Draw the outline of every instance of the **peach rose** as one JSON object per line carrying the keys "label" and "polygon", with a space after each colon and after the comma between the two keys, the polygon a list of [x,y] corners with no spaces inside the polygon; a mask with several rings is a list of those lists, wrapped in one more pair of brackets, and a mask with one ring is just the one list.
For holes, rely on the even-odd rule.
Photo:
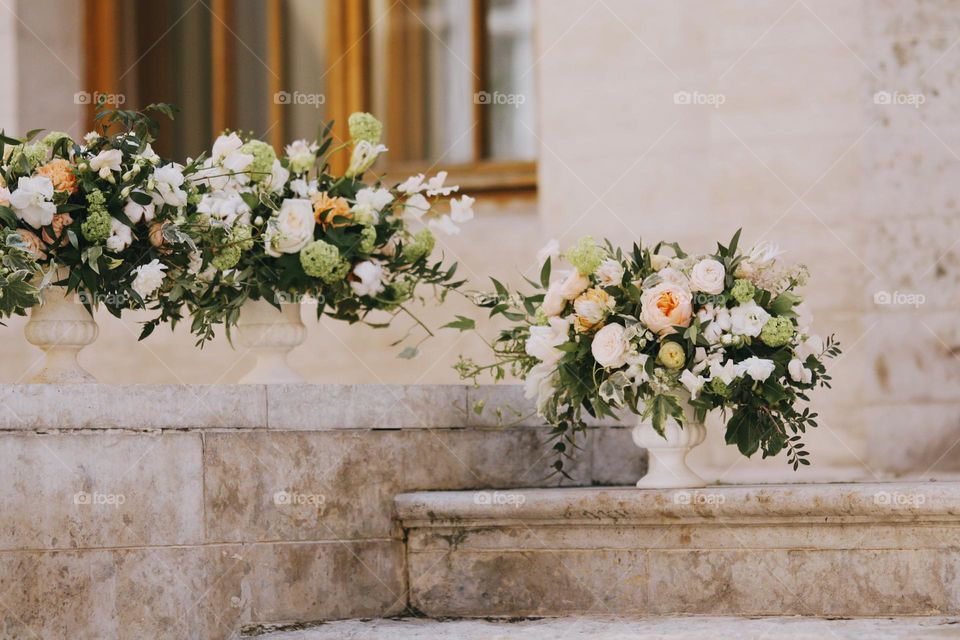
{"label": "peach rose", "polygon": [[561,283],[559,289],[559,293],[562,298],[570,301],[574,300],[584,291],[590,286],[590,282],[588,278],[573,269],[569,274]]}
{"label": "peach rose", "polygon": [[335,218],[352,218],[349,204],[345,198],[339,197],[331,198],[327,192],[320,192],[311,197],[314,208],[314,215],[316,222],[322,225],[325,229],[328,227],[339,227],[349,225],[349,221],[342,220],[334,222]]}
{"label": "peach rose", "polygon": [[171,248],[165,246],[165,241],[163,233],[163,228],[166,223],[154,220],[149,226],[149,240],[151,245],[158,249],[159,252],[163,254],[168,254],[172,252]]}
{"label": "peach rose", "polygon": [[54,214],[51,225],[53,232],[51,235],[45,228],[41,233],[43,241],[49,245],[53,245],[59,237],[59,246],[65,246],[69,241],[64,229],[73,223],[73,217],[68,213]]}
{"label": "peach rose", "polygon": [[47,256],[41,239],[33,232],[27,229],[20,228],[15,230],[15,233],[19,235],[21,240],[25,246],[25,250],[39,260],[45,260]]}
{"label": "peach rose", "polygon": [[640,319],[650,330],[659,335],[665,335],[673,332],[673,326],[685,327],[689,325],[693,314],[692,301],[692,295],[689,290],[671,282],[663,282],[643,292],[641,299],[641,308]]}
{"label": "peach rose", "polygon": [[70,162],[61,158],[57,158],[37,168],[36,174],[49,178],[53,184],[55,191],[66,192],[72,194],[76,192],[78,188],[72,166]]}

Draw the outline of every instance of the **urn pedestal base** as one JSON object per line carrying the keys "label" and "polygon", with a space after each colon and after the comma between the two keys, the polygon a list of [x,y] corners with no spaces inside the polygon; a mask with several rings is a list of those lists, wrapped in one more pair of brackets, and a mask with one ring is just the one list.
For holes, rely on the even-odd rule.
{"label": "urn pedestal base", "polygon": [[239,380],[244,384],[276,384],[305,382],[305,378],[288,364],[287,357],[290,351],[302,344],[306,336],[306,328],[300,317],[300,305],[296,303],[282,303],[280,310],[264,300],[249,300],[242,306],[237,326],[237,341],[239,345],[248,349],[256,355],[257,360],[253,369]]}
{"label": "urn pedestal base", "polygon": [[52,286],[44,290],[42,303],[31,309],[30,319],[25,326],[24,333],[27,341],[43,350],[44,356],[40,369],[27,380],[31,383],[41,383],[60,384],[96,382],[95,378],[79,364],[78,355],[83,348],[95,341],[98,335],[98,327],[92,316],[74,295],[66,293],[66,287]]}

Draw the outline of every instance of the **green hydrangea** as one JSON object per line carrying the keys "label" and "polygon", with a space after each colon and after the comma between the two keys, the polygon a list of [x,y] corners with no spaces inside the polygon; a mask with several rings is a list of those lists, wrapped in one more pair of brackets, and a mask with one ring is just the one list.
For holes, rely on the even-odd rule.
{"label": "green hydrangea", "polygon": [[210,264],[216,269],[222,271],[235,267],[241,259],[241,248],[236,245],[230,244],[222,247],[216,256],[212,259]]}
{"label": "green hydrangea", "polygon": [[271,176],[273,164],[276,159],[276,154],[272,146],[265,142],[253,139],[241,146],[241,152],[252,155],[254,160],[248,167],[246,171],[255,182],[261,182],[267,179]]}
{"label": "green hydrangea", "polygon": [[425,228],[418,232],[410,243],[404,245],[403,252],[403,257],[411,263],[415,262],[431,254],[435,246],[435,238],[429,229]]}
{"label": "green hydrangea", "polygon": [[90,242],[95,243],[103,242],[111,235],[112,227],[112,219],[106,207],[106,198],[100,190],[93,190],[87,196],[87,217],[81,224],[81,232],[84,238]]}
{"label": "green hydrangea", "polygon": [[236,224],[232,229],[229,236],[230,242],[235,244],[239,250],[244,251],[252,249],[254,245],[254,241],[252,237],[252,228],[250,225],[240,224]]}
{"label": "green hydrangea", "polygon": [[720,378],[713,378],[710,382],[710,388],[714,393],[723,397],[728,397],[730,390],[729,385]]}
{"label": "green hydrangea", "polygon": [[305,273],[310,276],[319,278],[329,284],[342,280],[349,270],[351,264],[341,258],[340,253],[337,247],[322,240],[316,240],[305,247],[299,254],[300,261]]}
{"label": "green hydrangea", "polygon": [[743,304],[752,299],[756,291],[754,285],[750,281],[742,279],[737,279],[731,291],[731,294],[738,303]]}
{"label": "green hydrangea", "polygon": [[580,239],[577,245],[567,250],[565,254],[566,259],[583,275],[589,275],[595,272],[604,259],[605,255],[603,249],[596,244],[591,236],[587,236]]}
{"label": "green hydrangea", "polygon": [[762,328],[760,336],[761,341],[768,346],[773,347],[779,347],[788,343],[794,334],[794,327],[791,320],[784,317],[775,316],[770,318]]}
{"label": "green hydrangea", "polygon": [[65,139],[72,140],[71,136],[65,132],[55,131],[51,131],[42,139],[42,143],[49,148],[54,147],[60,140]]}
{"label": "green hydrangea", "polygon": [[49,148],[41,142],[24,145],[20,145],[14,148],[9,159],[9,164],[15,166],[19,164],[24,159],[31,170],[46,162],[49,154]]}
{"label": "green hydrangea", "polygon": [[365,226],[361,232],[361,237],[359,245],[359,250],[361,253],[368,254],[372,253],[375,247],[377,236],[376,229],[371,226]]}
{"label": "green hydrangea", "polygon": [[353,221],[357,224],[368,226],[375,224],[376,218],[372,209],[369,205],[355,205],[350,209]]}
{"label": "green hydrangea", "polygon": [[371,114],[364,112],[355,112],[348,117],[348,127],[351,138],[355,141],[366,141],[373,145],[377,145],[381,139],[383,126],[381,122]]}

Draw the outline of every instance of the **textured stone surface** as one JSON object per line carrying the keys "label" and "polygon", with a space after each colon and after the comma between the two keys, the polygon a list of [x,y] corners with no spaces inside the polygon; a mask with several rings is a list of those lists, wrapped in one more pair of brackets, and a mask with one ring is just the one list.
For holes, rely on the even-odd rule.
{"label": "textured stone surface", "polygon": [[861,616],[954,614],[960,610],[954,542],[960,530],[960,483],[890,483],[886,484],[717,487],[697,490],[560,489],[503,491],[499,500],[478,502],[473,494],[452,492],[410,494],[397,499],[398,514],[407,530],[411,601],[420,610],[432,616],[511,616],[587,614],[653,614]]}
{"label": "textured stone surface", "polygon": [[865,638],[880,640],[930,640],[954,637],[958,618],[923,617],[846,620],[832,620],[813,618],[662,617],[632,618],[594,616],[512,621],[476,620],[437,621],[426,619],[358,620],[336,622],[304,630],[270,633],[256,636],[264,640],[402,640],[511,640],[515,638],[527,640],[623,640],[627,639],[660,640],[715,640],[719,638],[736,638],[742,640],[766,640],[779,637],[795,640],[821,640],[828,637],[837,640],[857,640]]}

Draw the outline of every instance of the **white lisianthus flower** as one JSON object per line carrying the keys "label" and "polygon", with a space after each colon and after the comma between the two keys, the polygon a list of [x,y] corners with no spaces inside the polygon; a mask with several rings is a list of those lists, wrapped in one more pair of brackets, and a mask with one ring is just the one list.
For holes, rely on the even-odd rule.
{"label": "white lisianthus flower", "polygon": [[424,186],[427,196],[431,197],[438,196],[447,196],[459,190],[459,186],[451,186],[445,187],[444,183],[448,174],[446,171],[440,171],[437,175],[427,181]]}
{"label": "white lisianthus flower", "polygon": [[429,220],[428,225],[431,230],[445,233],[447,235],[456,235],[460,233],[460,228],[456,225],[448,214],[445,214],[439,218],[434,218]]}
{"label": "white lisianthus flower", "polygon": [[688,370],[684,370],[679,379],[680,381],[690,394],[691,400],[696,400],[704,386],[706,381],[702,376],[699,376]]}
{"label": "white lisianthus flower", "polygon": [[559,318],[550,318],[548,326],[531,326],[530,335],[525,344],[525,350],[527,354],[532,356],[551,366],[555,365],[564,353],[556,348],[569,340],[569,321]]}
{"label": "white lisianthus flower", "polygon": [[242,139],[235,132],[228,135],[220,135],[214,142],[211,153],[211,159],[215,162],[219,162],[231,154],[238,151],[242,147],[243,143]]}
{"label": "white lisianthus flower", "polygon": [[249,177],[244,173],[253,162],[255,158],[252,154],[245,153],[238,151],[233,151],[221,161],[222,170],[235,175],[225,176],[225,182],[235,181],[239,184],[245,184],[249,181]]}
{"label": "white lisianthus flower", "polygon": [[288,158],[291,171],[298,175],[307,171],[312,167],[316,160],[316,154],[319,148],[315,142],[311,143],[304,139],[299,139],[286,146],[285,151]]}
{"label": "white lisianthus flower", "polygon": [[355,294],[359,296],[375,296],[384,291],[385,288],[382,281],[383,273],[382,265],[374,261],[369,260],[361,262],[354,267],[353,273],[360,281],[351,281],[351,287]]}
{"label": "white lisianthus flower", "polygon": [[134,271],[135,277],[131,286],[138,295],[145,300],[157,290],[162,284],[167,267],[154,258],[150,263],[137,267]]}
{"label": "white lisianthus flower", "polygon": [[733,360],[728,360],[723,366],[717,362],[711,363],[709,370],[710,380],[719,379],[724,383],[728,385],[732,384],[735,379],[741,375],[736,365]]}
{"label": "white lisianthus flower", "polygon": [[181,188],[185,180],[182,171],[182,167],[174,163],[157,168],[154,173],[155,189],[158,197],[153,198],[158,203],[164,203],[178,208],[183,207],[187,204],[187,192]]}
{"label": "white lisianthus flower", "polygon": [[280,161],[275,159],[271,169],[271,175],[267,178],[266,185],[272,193],[279,193],[283,191],[290,177],[291,173],[288,169],[284,168]]}
{"label": "white lisianthus flower", "polygon": [[111,176],[111,172],[120,171],[122,159],[122,152],[117,149],[107,149],[99,153],[89,160],[89,165],[92,171],[96,172],[101,178],[106,179]]}
{"label": "white lisianthus flower", "polygon": [[22,177],[18,179],[17,187],[9,196],[10,205],[17,217],[36,229],[51,224],[53,217],[56,212],[56,205],[52,202],[54,191],[52,182],[48,177],[42,176],[35,177]]}
{"label": "white lisianthus flower", "polygon": [[749,302],[737,306],[730,310],[731,332],[735,335],[740,335],[752,337],[759,336],[763,327],[770,318],[770,314],[768,313],[754,301],[750,300]]}
{"label": "white lisianthus flower", "polygon": [[370,187],[359,190],[356,194],[355,200],[357,205],[364,206],[369,206],[372,211],[378,214],[395,199],[389,190],[382,188],[374,189]]}
{"label": "white lisianthus flower", "polygon": [[546,316],[551,317],[560,315],[565,307],[566,301],[560,291],[561,283],[558,281],[551,284],[545,294],[541,308]]}
{"label": "white lisianthus flower", "polygon": [[542,412],[547,402],[555,394],[556,372],[555,365],[543,363],[540,363],[531,368],[527,375],[524,386],[525,396],[528,399],[537,399],[537,406],[538,412]]}
{"label": "white lisianthus flower", "polygon": [[408,179],[398,185],[396,188],[399,193],[410,195],[418,193],[424,189],[424,174],[417,174],[419,175],[409,177]]}
{"label": "white lisianthus flower", "polygon": [[760,358],[753,356],[742,361],[735,366],[740,375],[747,375],[755,381],[762,382],[766,380],[775,370],[775,364],[772,360]]}
{"label": "white lisianthus flower", "polygon": [[300,198],[308,198],[318,193],[317,182],[316,180],[312,180],[308,181],[302,178],[291,180],[290,185],[291,190]]}
{"label": "white lisianthus flower", "polygon": [[560,249],[559,242],[555,239],[551,239],[548,243],[537,252],[537,258],[538,266],[542,268],[548,258],[551,259],[551,263],[555,264],[559,257],[560,253]]}
{"label": "white lisianthus flower", "polygon": [[613,259],[607,259],[602,262],[594,274],[602,287],[619,286],[622,282],[624,271],[622,264],[618,261]]}
{"label": "white lisianthus flower", "polygon": [[812,381],[812,371],[804,366],[803,362],[799,359],[795,358],[788,363],[788,372],[792,380],[805,384],[810,384]]}
{"label": "white lisianthus flower", "polygon": [[[123,210],[125,215],[135,224],[142,221],[149,222],[155,217],[155,204],[151,202],[145,205],[141,205],[133,200],[128,198]],[[134,193],[145,193],[142,191],[138,190]]]}
{"label": "white lisianthus flower", "polygon": [[133,241],[132,231],[130,227],[115,218],[111,218],[111,234],[105,241],[106,247],[110,250],[116,252],[122,251],[131,245]]}
{"label": "white lisianthus flower", "polygon": [[712,259],[705,259],[700,261],[693,267],[690,277],[690,283],[692,291],[697,291],[708,294],[714,295],[722,293],[724,288],[724,281],[726,273],[723,264],[716,260]]}
{"label": "white lisianthus flower", "polygon": [[466,195],[462,195],[458,202],[457,198],[450,199],[451,217],[454,222],[461,223],[468,222],[474,218],[473,205],[476,199]]}
{"label": "white lisianthus flower", "polygon": [[419,220],[430,210],[431,206],[429,202],[422,194],[416,193],[407,198],[404,204],[404,211],[416,220]]}
{"label": "white lisianthus flower", "polygon": [[817,335],[811,335],[798,345],[796,352],[796,356],[804,362],[811,355],[819,357],[824,349],[823,339]]}
{"label": "white lisianthus flower", "polygon": [[380,154],[388,150],[384,145],[380,144],[374,145],[364,139],[355,143],[348,168],[345,174],[346,177],[351,178],[364,172],[371,167]]}
{"label": "white lisianthus flower", "polygon": [[566,300],[574,300],[584,291],[589,288],[590,284],[588,277],[581,274],[575,269],[570,271],[560,285],[559,292],[562,297]]}
{"label": "white lisianthus flower", "polygon": [[313,205],[310,200],[302,199],[285,199],[281,205],[280,211],[273,215],[268,222],[266,231],[264,233],[265,252],[272,257],[278,257],[282,254],[290,254],[297,253],[313,240],[315,224]]}
{"label": "white lisianthus flower", "polygon": [[629,352],[629,343],[625,336],[625,329],[621,324],[611,323],[606,325],[597,332],[591,344],[591,353],[599,365],[607,369],[619,368],[627,363],[627,356]]}
{"label": "white lisianthus flower", "polygon": [[197,206],[197,211],[208,215],[221,222],[227,227],[232,227],[235,223],[248,224],[251,211],[239,192],[215,191],[203,195],[200,202]]}

